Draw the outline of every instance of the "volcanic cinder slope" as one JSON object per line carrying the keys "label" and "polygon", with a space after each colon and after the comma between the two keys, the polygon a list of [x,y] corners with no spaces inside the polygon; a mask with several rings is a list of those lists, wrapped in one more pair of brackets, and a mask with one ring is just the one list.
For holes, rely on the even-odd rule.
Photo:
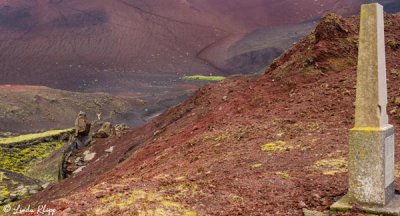
{"label": "volcanic cinder slope", "polygon": [[[37,0],[0,0],[0,84],[24,85],[29,89],[28,85],[45,86],[50,87],[46,92],[58,95],[57,89],[73,91],[68,96],[72,96],[77,92],[105,92],[124,97],[127,104],[137,99],[146,103],[138,108],[135,103],[129,105],[136,108],[121,121],[137,125],[157,115],[165,109],[182,101],[198,88],[199,83],[189,83],[181,79],[182,76],[195,74],[216,75],[248,74],[261,73],[272,61],[313,28],[320,16],[328,11],[333,11],[343,15],[354,14],[365,0],[321,0],[286,1],[278,0],[129,0]],[[6,118],[0,119],[0,130],[20,132],[69,127],[79,107],[69,104],[54,103],[51,109],[45,109],[40,100],[34,101],[33,106],[16,100],[7,101],[5,97],[0,97],[0,103],[16,107],[25,112],[24,116],[17,112],[8,112]],[[60,105],[75,106],[61,117],[57,111],[64,109]],[[31,100],[34,96],[27,98],[25,92],[19,91],[13,97]],[[396,3],[390,0],[384,2],[396,10]],[[109,107],[98,107],[99,110],[109,111]],[[94,115],[91,109],[85,110]],[[84,104],[91,101],[79,101]]]}
{"label": "volcanic cinder slope", "polygon": [[[50,187],[22,204],[46,204],[57,209],[59,213],[67,215],[75,213],[105,215],[146,214],[183,215],[241,215],[302,215],[302,208],[326,211],[334,201],[347,192],[347,134],[353,123],[355,93],[358,32],[358,17],[343,19],[331,13],[323,18],[315,30],[275,61],[263,75],[231,78],[217,84],[204,86],[188,100],[164,113],[146,125],[128,131],[125,135],[105,140],[100,140],[86,150],[98,153],[92,162],[88,162],[83,171]],[[397,61],[400,56],[400,14],[385,16],[389,104],[388,108],[391,124],[400,127],[400,69]],[[103,151],[113,146],[115,151],[109,153]],[[396,151],[396,160],[400,159],[400,153]],[[396,132],[396,141],[400,138]]]}
{"label": "volcanic cinder slope", "polygon": [[[326,1],[305,0],[301,1],[261,0],[250,1],[238,0],[164,0],[84,0],[51,0],[47,1],[17,0],[11,1],[1,0],[0,8],[0,83],[13,84],[41,85],[69,90],[118,92],[123,91],[149,92],[148,86],[165,86],[178,81],[185,74],[214,74],[253,73],[263,67],[296,40],[307,33],[307,29],[288,31],[290,35],[283,32],[279,35],[272,35],[281,39],[281,43],[270,43],[270,47],[233,47],[238,43],[242,43],[247,34],[258,28],[300,23],[316,19],[328,11],[335,11],[344,14],[352,14],[358,10],[358,6],[364,0]],[[240,70],[241,66],[254,64],[259,67],[253,68],[244,67]],[[229,65],[229,58],[232,63],[241,60],[240,65]],[[253,61],[258,55],[265,61]],[[262,41],[269,41],[267,33]],[[231,59],[239,54],[241,59]]]}

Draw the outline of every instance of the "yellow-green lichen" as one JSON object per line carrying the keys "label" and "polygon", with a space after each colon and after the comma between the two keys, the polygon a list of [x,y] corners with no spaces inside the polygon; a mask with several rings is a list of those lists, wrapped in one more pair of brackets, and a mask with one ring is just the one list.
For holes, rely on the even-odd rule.
{"label": "yellow-green lichen", "polygon": [[290,179],[290,175],[286,172],[280,171],[274,173],[282,179],[286,180]]}
{"label": "yellow-green lichen", "polygon": [[168,174],[160,174],[154,177],[153,178],[157,180],[164,180],[169,178],[171,176]]}
{"label": "yellow-green lichen", "polygon": [[10,191],[9,191],[8,187],[4,186],[5,185],[0,185],[0,196],[4,197],[8,197],[10,195]]}
{"label": "yellow-green lichen", "polygon": [[184,216],[197,216],[197,213],[194,211],[189,211],[185,212]]}
{"label": "yellow-green lichen", "polygon": [[257,169],[262,167],[262,164],[258,163],[259,164],[255,164],[250,167],[253,169]]}
{"label": "yellow-green lichen", "polygon": [[268,143],[262,146],[261,147],[261,151],[270,152],[278,152],[289,151],[293,149],[294,147],[291,145],[290,145],[283,141],[278,141],[274,142]]}
{"label": "yellow-green lichen", "polygon": [[328,159],[324,159],[316,161],[313,165],[313,168],[317,170],[321,170],[324,175],[334,175],[347,172],[347,161],[343,158],[332,158]]}
{"label": "yellow-green lichen", "polygon": [[182,206],[181,205],[181,204],[167,200],[162,200],[161,203],[164,207],[168,208],[177,209],[179,210]]}
{"label": "yellow-green lichen", "polygon": [[3,182],[5,180],[9,180],[9,179],[5,174],[4,172],[0,172],[0,182]]}
{"label": "yellow-green lichen", "polygon": [[[181,183],[176,186],[175,185],[174,193],[176,193],[172,196],[175,198],[180,197],[184,197],[193,196],[197,194],[198,192],[198,185],[194,184],[185,183]],[[168,189],[168,187],[165,188]]]}
{"label": "yellow-green lichen", "polygon": [[368,133],[369,132],[382,131],[382,129],[378,127],[355,127],[349,130],[354,131],[359,131]]}
{"label": "yellow-green lichen", "polygon": [[186,183],[180,183],[182,184],[178,184],[175,188],[179,191],[187,191],[190,187],[190,185]]}
{"label": "yellow-green lichen", "polygon": [[186,80],[194,80],[211,81],[221,81],[225,79],[225,77],[221,76],[211,76],[197,75],[194,75],[190,76],[185,76],[181,79]]}
{"label": "yellow-green lichen", "polygon": [[123,193],[116,193],[110,196],[105,197],[100,200],[104,205],[100,208],[94,209],[94,215],[105,215],[116,210],[121,213],[126,212],[135,212],[139,215],[184,215],[193,216],[197,214],[193,211],[187,210],[183,205],[177,202],[173,201],[169,198],[152,192],[148,192],[141,190],[134,190],[129,192],[129,194]]}
{"label": "yellow-green lichen", "polygon": [[138,99],[140,98],[136,99],[136,102],[141,105],[145,105],[146,103],[146,101],[142,99]]}
{"label": "yellow-green lichen", "polygon": [[184,176],[179,176],[174,179],[177,181],[181,181],[186,179],[186,177]]}
{"label": "yellow-green lichen", "polygon": [[228,133],[224,132],[216,135],[208,136],[208,135],[204,137],[202,141],[205,142],[211,141],[218,142],[223,142],[229,139],[230,137]]}
{"label": "yellow-green lichen", "polygon": [[231,194],[228,196],[228,200],[232,202],[237,203],[242,202],[244,200],[243,197],[239,196],[235,194]]}

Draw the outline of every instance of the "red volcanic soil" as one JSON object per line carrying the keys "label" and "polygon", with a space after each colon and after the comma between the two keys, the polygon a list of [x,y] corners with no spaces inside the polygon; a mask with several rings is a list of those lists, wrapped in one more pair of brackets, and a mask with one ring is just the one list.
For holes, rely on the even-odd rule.
{"label": "red volcanic soil", "polygon": [[216,16],[220,16],[224,20],[234,21],[237,24],[244,26],[248,29],[256,28],[262,26],[274,26],[279,25],[300,23],[311,20],[316,20],[329,11],[344,15],[349,15],[357,13],[359,10],[359,5],[367,2],[364,0],[346,0],[342,1],[332,0],[303,0],[299,1],[283,0],[254,0],[250,1],[236,0],[187,0],[188,4],[199,10],[205,10]]}
{"label": "red volcanic soil", "polygon": [[[166,112],[142,127],[130,130],[122,136],[98,141],[87,150],[97,152],[95,159],[87,164],[81,173],[60,182],[27,200],[24,204],[46,204],[57,209],[61,215],[82,214],[123,215],[161,212],[167,215],[193,215],[193,210],[199,215],[301,215],[303,208],[324,211],[347,191],[346,161],[348,148],[347,137],[348,131],[353,125],[356,77],[358,17],[344,19],[330,14],[324,18],[313,33],[306,37],[277,60],[262,76],[234,77],[213,85],[208,85],[198,90],[190,99]],[[400,69],[398,63],[400,52],[400,15],[387,15],[385,19],[389,104],[390,121],[397,129],[400,125],[400,91]],[[103,151],[112,146],[116,150],[110,154]],[[397,150],[396,159],[400,160],[400,154]],[[396,132],[396,141],[400,138]],[[263,145],[267,151],[262,150]]]}
{"label": "red volcanic soil", "polygon": [[30,91],[43,90],[47,90],[50,88],[43,86],[38,86],[20,85],[0,85],[0,91],[16,91],[16,92],[20,91],[24,92],[25,91]]}
{"label": "red volcanic soil", "polygon": [[[222,41],[226,38],[241,35],[259,27],[293,24],[316,19],[327,11],[333,10],[347,14],[356,12],[362,0],[328,1],[316,1],[312,0],[296,1],[258,0],[251,1],[243,0],[145,0],[70,0],[66,1],[60,0],[39,1],[23,0],[7,1],[0,1],[0,83],[15,84],[41,85],[75,91],[90,91],[123,92],[127,90],[138,92],[149,86],[158,86],[173,85],[182,75],[195,74],[236,74],[211,63],[214,56],[200,55],[205,49]],[[228,50],[232,44],[218,46],[218,49]],[[250,61],[245,64],[255,64]],[[275,51],[272,58],[276,57]]]}
{"label": "red volcanic soil", "polygon": [[[0,44],[1,74],[0,79],[2,83],[42,85],[73,90],[84,90],[101,87],[102,91],[119,90],[140,86],[144,79],[150,86],[149,75],[152,81],[157,80],[158,75],[167,74],[170,79],[179,77],[188,72],[199,73],[205,71],[218,71],[205,62],[195,57],[197,51],[228,33],[219,26],[209,25],[210,21],[205,15],[192,13],[190,9],[174,1],[169,4],[162,3],[157,4],[153,1],[139,1],[119,0],[99,1],[95,0],[83,1],[78,0],[68,1],[21,1],[10,1],[0,4]],[[172,8],[185,18],[177,17],[166,14]]]}

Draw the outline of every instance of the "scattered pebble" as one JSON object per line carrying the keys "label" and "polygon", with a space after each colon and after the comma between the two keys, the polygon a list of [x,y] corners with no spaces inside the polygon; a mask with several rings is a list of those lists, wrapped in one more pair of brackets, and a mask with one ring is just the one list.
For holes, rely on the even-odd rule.
{"label": "scattered pebble", "polygon": [[51,184],[48,182],[42,185],[43,190],[44,189],[45,189]]}
{"label": "scattered pebble", "polygon": [[87,162],[85,161],[89,161],[93,160],[96,154],[97,153],[93,152],[85,151],[84,154],[84,161]]}
{"label": "scattered pebble", "polygon": [[86,166],[81,166],[72,173],[75,174],[76,174],[82,171]]}
{"label": "scattered pebble", "polygon": [[303,209],[304,208],[308,208],[307,204],[303,201],[300,201],[298,205],[299,207],[299,208]]}
{"label": "scattered pebble", "polygon": [[114,150],[114,146],[111,146],[111,147],[105,150],[105,152],[110,153],[112,153]]}

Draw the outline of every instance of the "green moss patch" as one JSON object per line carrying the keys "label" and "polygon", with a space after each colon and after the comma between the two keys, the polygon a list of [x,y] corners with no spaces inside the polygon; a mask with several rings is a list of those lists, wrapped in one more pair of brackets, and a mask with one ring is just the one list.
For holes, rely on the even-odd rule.
{"label": "green moss patch", "polygon": [[0,185],[0,196],[3,197],[7,197],[9,196],[11,192],[9,190],[6,186]]}
{"label": "green moss patch", "polygon": [[59,130],[55,130],[47,131],[42,133],[28,134],[15,137],[3,138],[0,139],[0,144],[9,144],[23,142],[27,142],[43,138],[45,138],[60,135],[64,133],[72,132],[74,130],[71,128],[69,129]]}
{"label": "green moss patch", "polygon": [[0,162],[0,166],[4,169],[24,174],[28,170],[30,166],[45,158],[49,157],[54,151],[60,148],[63,144],[63,142],[50,142],[46,143],[41,143],[37,145],[33,145],[25,148],[0,148],[0,155],[1,153]]}
{"label": "green moss patch", "polygon": [[3,182],[5,180],[9,180],[9,179],[5,174],[4,172],[0,172],[0,182]]}
{"label": "green moss patch", "polygon": [[210,81],[221,81],[225,79],[225,77],[221,76],[211,76],[197,75],[194,75],[190,76],[185,76],[181,79],[186,80],[193,80]]}

